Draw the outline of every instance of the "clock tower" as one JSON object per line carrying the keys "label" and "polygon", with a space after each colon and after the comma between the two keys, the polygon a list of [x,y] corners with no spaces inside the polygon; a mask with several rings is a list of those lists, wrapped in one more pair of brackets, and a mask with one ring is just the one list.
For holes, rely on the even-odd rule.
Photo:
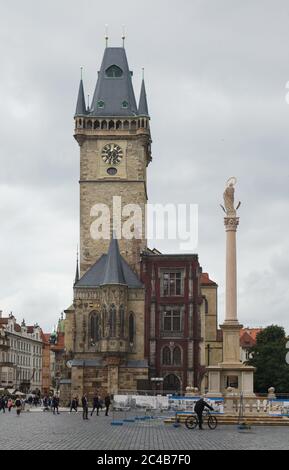
{"label": "clock tower", "polygon": [[81,78],[75,115],[75,131],[74,136],[80,147],[80,275],[82,276],[103,254],[108,252],[110,240],[114,231],[118,239],[120,253],[134,271],[139,272],[140,253],[146,246],[147,167],[151,160],[151,140],[148,108],[144,80],[142,82],[139,105],[137,106],[132,83],[132,73],[129,68],[124,47],[106,47],[90,107],[86,106],[83,83]]}

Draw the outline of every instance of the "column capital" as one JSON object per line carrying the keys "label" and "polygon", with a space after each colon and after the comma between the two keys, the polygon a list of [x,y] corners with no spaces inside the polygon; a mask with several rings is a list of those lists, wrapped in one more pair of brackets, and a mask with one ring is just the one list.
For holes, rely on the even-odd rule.
{"label": "column capital", "polygon": [[239,224],[239,217],[225,217],[224,220],[225,230],[228,231],[237,231],[237,228]]}

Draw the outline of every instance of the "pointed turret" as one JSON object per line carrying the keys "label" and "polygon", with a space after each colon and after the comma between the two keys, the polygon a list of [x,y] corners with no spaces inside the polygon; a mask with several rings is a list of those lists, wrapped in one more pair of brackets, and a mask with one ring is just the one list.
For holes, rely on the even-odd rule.
{"label": "pointed turret", "polygon": [[148,107],[146,93],[144,78],[142,81],[140,97],[138,110],[138,114],[141,116],[145,116],[149,117]]}
{"label": "pointed turret", "polygon": [[82,78],[81,77],[79,88],[77,103],[75,114],[75,116],[84,115],[86,115],[87,114],[86,107],[84,91],[83,82]]}
{"label": "pointed turret", "polygon": [[109,250],[107,256],[104,272],[103,286],[104,285],[116,284],[125,285],[126,283],[125,278],[123,270],[122,262],[117,239],[113,237],[110,243]]}
{"label": "pointed turret", "polygon": [[132,82],[132,73],[129,69],[126,53],[124,47],[107,47],[105,50],[101,67],[99,72],[96,86],[90,109],[90,115],[95,116],[137,116],[137,107]]}
{"label": "pointed turret", "polygon": [[79,280],[79,265],[78,258],[78,254],[77,252],[77,257],[76,268],[76,272],[74,286]]}

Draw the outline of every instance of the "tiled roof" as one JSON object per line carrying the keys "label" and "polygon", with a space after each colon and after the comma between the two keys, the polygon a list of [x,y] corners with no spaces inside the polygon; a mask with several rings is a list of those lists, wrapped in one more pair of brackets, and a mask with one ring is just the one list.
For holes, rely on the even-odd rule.
{"label": "tiled roof", "polygon": [[245,328],[240,330],[240,342],[241,346],[246,346],[250,347],[255,345],[256,344],[257,334],[263,330],[260,328]]}
{"label": "tiled roof", "polygon": [[209,278],[209,274],[207,273],[202,273],[201,276],[201,285],[212,285],[217,286],[217,284]]}

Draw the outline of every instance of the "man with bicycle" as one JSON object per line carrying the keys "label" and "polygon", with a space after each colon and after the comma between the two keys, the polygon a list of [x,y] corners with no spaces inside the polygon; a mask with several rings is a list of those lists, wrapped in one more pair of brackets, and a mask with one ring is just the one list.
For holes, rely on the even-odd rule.
{"label": "man with bicycle", "polygon": [[213,408],[207,403],[205,401],[203,397],[201,397],[196,403],[194,409],[194,410],[197,415],[198,419],[199,429],[202,430],[203,428],[202,426],[203,422],[203,412],[206,407],[212,411],[213,411]]}

